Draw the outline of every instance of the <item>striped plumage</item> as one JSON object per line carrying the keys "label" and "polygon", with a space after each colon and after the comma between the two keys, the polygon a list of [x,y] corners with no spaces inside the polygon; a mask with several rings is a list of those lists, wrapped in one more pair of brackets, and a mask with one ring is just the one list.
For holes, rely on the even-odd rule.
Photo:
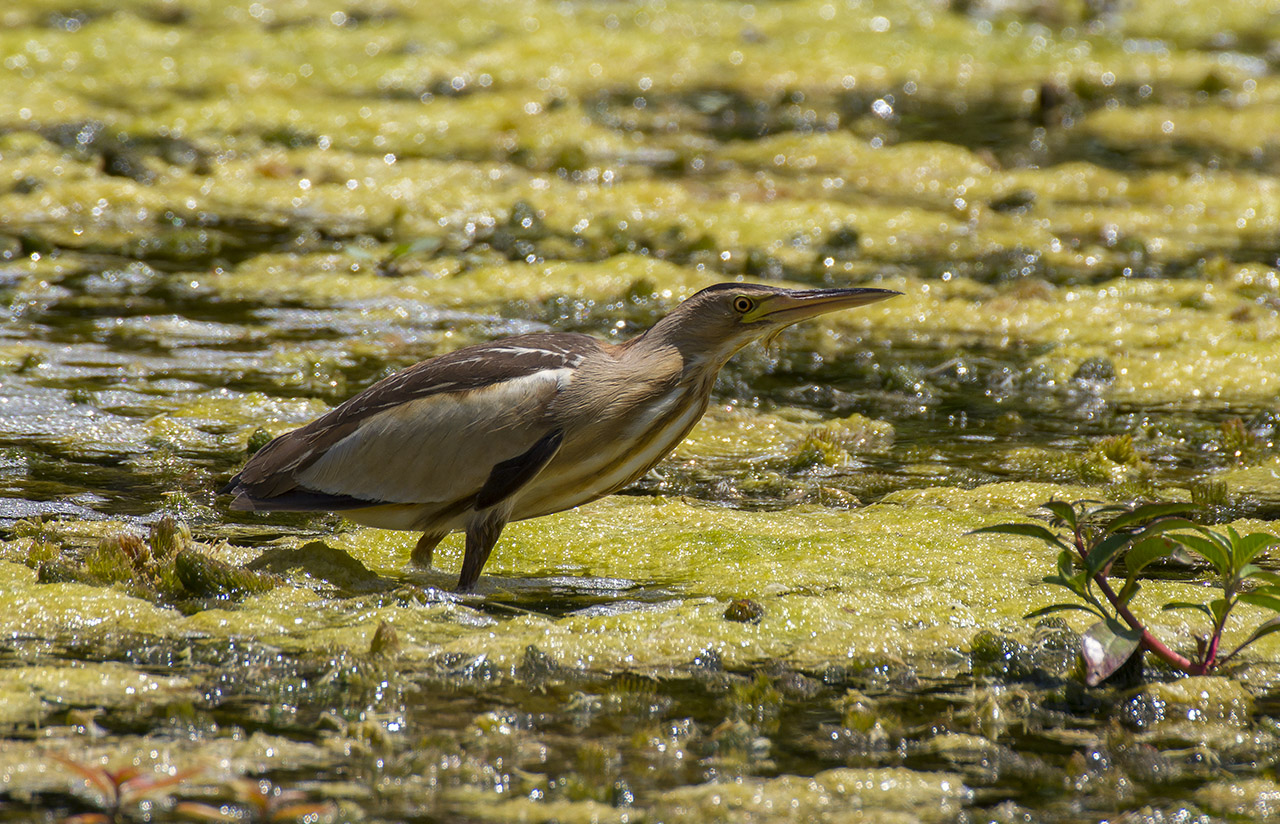
{"label": "striped plumage", "polygon": [[233,494],[233,510],[340,510],[354,522],[376,527],[423,531],[411,560],[428,566],[437,543],[452,531],[466,530],[467,539],[459,590],[472,587],[506,523],[571,508],[611,493],[640,478],[683,439],[704,413],[719,368],[744,345],[812,315],[884,299],[899,293],[881,289],[791,290],[744,284],[719,284],[693,295],[647,332],[618,346],[585,335],[561,333],[521,335],[461,349],[423,362],[384,379],[313,422],[268,443],[221,492]]}

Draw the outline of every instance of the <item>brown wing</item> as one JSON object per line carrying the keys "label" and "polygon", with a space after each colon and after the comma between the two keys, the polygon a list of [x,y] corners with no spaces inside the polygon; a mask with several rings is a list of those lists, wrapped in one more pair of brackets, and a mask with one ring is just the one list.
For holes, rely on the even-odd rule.
{"label": "brown wing", "polygon": [[546,464],[548,437],[557,429],[548,409],[584,358],[603,349],[601,342],[584,335],[542,334],[513,337],[460,350],[424,362],[384,379],[310,424],[276,439],[258,452],[222,492],[235,495],[234,509],[346,509],[386,503],[421,503],[455,501],[486,488],[496,467],[505,466],[484,496],[489,500],[497,488],[512,493],[517,459],[529,454]]}

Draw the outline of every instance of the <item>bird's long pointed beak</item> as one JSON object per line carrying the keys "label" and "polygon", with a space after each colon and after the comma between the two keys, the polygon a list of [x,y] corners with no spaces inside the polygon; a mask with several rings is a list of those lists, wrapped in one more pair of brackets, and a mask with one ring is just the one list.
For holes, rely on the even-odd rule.
{"label": "bird's long pointed beak", "polygon": [[761,302],[756,310],[742,319],[748,323],[764,320],[774,323],[792,324],[822,314],[872,303],[900,295],[898,291],[875,288],[845,288],[840,289],[791,290],[770,296]]}

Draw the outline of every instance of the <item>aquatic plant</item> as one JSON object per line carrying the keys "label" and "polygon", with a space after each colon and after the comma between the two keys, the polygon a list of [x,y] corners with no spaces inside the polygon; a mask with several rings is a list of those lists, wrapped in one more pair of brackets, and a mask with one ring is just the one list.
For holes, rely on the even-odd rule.
{"label": "aquatic plant", "polygon": [[66,821],[76,824],[108,824],[128,820],[127,811],[135,807],[147,798],[163,790],[177,786],[191,776],[200,772],[200,768],[179,771],[172,774],[149,773],[134,765],[113,769],[82,762],[54,753],[50,757],[81,777],[97,793],[99,810],[95,812],[76,815]]}
{"label": "aquatic plant", "polygon": [[765,613],[764,607],[757,602],[747,598],[741,598],[733,601],[729,604],[724,613],[725,619],[732,622],[759,624]]}
{"label": "aquatic plant", "polygon": [[213,597],[239,597],[266,592],[278,585],[280,581],[272,576],[221,561],[196,549],[186,549],[174,556],[173,567],[176,576],[186,591],[200,596]]}
{"label": "aquatic plant", "polygon": [[307,801],[304,793],[297,790],[285,790],[268,781],[242,778],[231,782],[229,786],[236,803],[218,807],[196,802],[182,802],[175,806],[174,812],[189,820],[212,822],[268,822],[272,824],[297,821],[317,822],[331,820],[338,810],[331,801],[317,802]]}
{"label": "aquatic plant", "polygon": [[[1135,507],[1049,501],[1042,506],[1051,513],[1050,525],[1068,531],[1064,536],[1038,523],[1006,523],[978,529],[972,533],[1019,535],[1034,538],[1059,549],[1056,572],[1044,577],[1044,582],[1068,590],[1079,600],[1055,603],[1028,614],[1028,619],[1066,610],[1082,610],[1099,618],[1080,639],[1087,684],[1098,685],[1141,651],[1150,652],[1172,667],[1190,675],[1206,674],[1221,668],[1254,642],[1280,629],[1280,574],[1264,569],[1253,562],[1265,548],[1280,544],[1280,537],[1267,533],[1240,534],[1229,525],[1224,532],[1209,529],[1184,516],[1199,508],[1193,504],[1153,503]],[[1140,574],[1152,564],[1173,559],[1177,554],[1201,558],[1215,574],[1221,595],[1206,602],[1172,601],[1163,605],[1163,610],[1188,610],[1202,614],[1209,623],[1208,634],[1196,637],[1196,650],[1190,656],[1179,654],[1154,635],[1130,605],[1141,588]],[[1224,654],[1221,637],[1235,608],[1243,602],[1277,613],[1254,628],[1242,642]],[[1126,580],[1118,592],[1108,582],[1120,564]]]}
{"label": "aquatic plant", "polygon": [[1251,430],[1240,417],[1235,417],[1221,422],[1219,443],[1223,454],[1235,463],[1245,465],[1259,461],[1266,453],[1268,445]]}

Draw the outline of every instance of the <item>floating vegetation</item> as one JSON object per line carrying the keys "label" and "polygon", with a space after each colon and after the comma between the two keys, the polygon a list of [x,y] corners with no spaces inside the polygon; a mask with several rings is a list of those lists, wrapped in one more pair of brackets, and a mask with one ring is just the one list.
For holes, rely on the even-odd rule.
{"label": "floating vegetation", "polygon": [[[482,6],[457,2],[317,4],[29,0],[0,10],[0,539],[0,820],[560,820],[1020,820],[1266,818],[1275,811],[1277,635],[1270,632],[1274,548],[1234,565],[1280,518],[1277,143],[1276,15],[1256,2],[1121,3],[703,3]],[[397,369],[468,343],[553,328],[624,342],[703,285],[741,277],[819,286],[884,285],[907,298],[801,326],[738,354],[720,375],[708,414],[677,453],[620,496],[508,529],[488,589],[463,598],[448,591],[463,549],[455,536],[439,546],[436,571],[406,568],[411,538],[356,528],[330,515],[231,513],[213,493],[256,450]],[[1105,582],[1153,637],[1212,677],[1148,656],[1089,688],[1129,648],[1125,633],[1074,609],[1029,622],[1022,617],[1053,604],[1056,545],[966,533],[998,523],[1045,527],[1039,505],[1050,498],[1128,507],[1158,500],[1201,505],[1187,543],[1144,564],[1135,541],[1084,583],[1112,619]],[[1090,554],[1061,571],[1076,582]]]}

